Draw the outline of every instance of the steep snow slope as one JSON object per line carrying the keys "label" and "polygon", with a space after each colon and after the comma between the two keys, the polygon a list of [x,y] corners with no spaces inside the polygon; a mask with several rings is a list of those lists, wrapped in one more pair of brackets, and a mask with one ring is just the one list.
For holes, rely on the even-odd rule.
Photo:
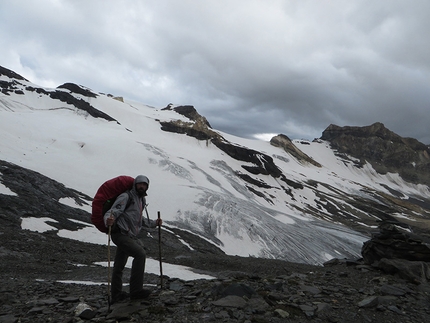
{"label": "steep snow slope", "polygon": [[[366,219],[374,217],[353,205],[354,196],[375,200],[374,191],[391,194],[386,185],[408,195],[430,198],[428,187],[420,185],[409,185],[394,175],[378,175],[369,165],[360,170],[350,163],[337,157],[326,142],[294,142],[300,149],[321,164],[321,168],[299,161],[281,149],[262,141],[243,139],[219,132],[229,142],[261,152],[272,157],[290,184],[268,175],[249,175],[265,185],[259,186],[243,181],[236,173],[247,173],[242,166],[248,163],[231,158],[210,142],[160,130],[160,121],[181,120],[187,123],[191,120],[172,110],[161,110],[135,102],[122,102],[104,94],[91,97],[71,92],[66,89],[44,89],[38,92],[28,90],[29,86],[38,87],[24,80],[14,81],[15,91],[0,95],[0,158],[41,173],[92,197],[99,185],[109,178],[123,174],[134,176],[145,173],[151,180],[147,207],[154,218],[159,210],[168,226],[186,229],[211,241],[229,254],[246,256],[273,257],[298,262],[320,264],[334,257],[342,258],[359,256],[362,242],[369,238],[344,226],[341,218],[369,228]],[[64,91],[112,117],[119,122],[96,118],[71,104],[54,99],[46,95],[51,91]],[[91,237],[100,234],[90,225],[85,231]],[[0,80],[11,81],[8,77],[2,75]],[[337,209],[337,217],[333,217],[333,208]]]}

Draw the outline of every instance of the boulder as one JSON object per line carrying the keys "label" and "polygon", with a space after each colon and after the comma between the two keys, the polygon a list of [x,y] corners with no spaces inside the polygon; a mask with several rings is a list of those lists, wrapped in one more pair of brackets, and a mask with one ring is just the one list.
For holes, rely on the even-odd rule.
{"label": "boulder", "polygon": [[394,223],[386,221],[379,225],[380,233],[373,235],[372,239],[364,243],[361,252],[364,262],[380,269],[389,274],[397,274],[403,278],[418,284],[430,281],[430,246],[424,237],[414,234],[408,229],[400,225],[400,223]]}

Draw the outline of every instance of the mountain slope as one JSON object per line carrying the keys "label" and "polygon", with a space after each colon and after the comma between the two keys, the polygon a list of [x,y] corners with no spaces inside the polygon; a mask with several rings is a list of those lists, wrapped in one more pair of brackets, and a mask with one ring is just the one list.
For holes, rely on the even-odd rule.
{"label": "mountain slope", "polygon": [[[78,202],[75,206],[90,212],[91,199],[100,184],[112,177],[123,174],[134,176],[143,173],[151,179],[148,201],[151,217],[159,210],[168,228],[178,228],[199,236],[228,254],[282,259],[294,262],[320,264],[332,258],[349,258],[359,256],[362,244],[380,219],[397,219],[413,227],[428,227],[430,193],[427,185],[409,183],[394,173],[378,174],[369,163],[362,163],[359,168],[355,158],[337,154],[328,141],[318,140],[313,142],[290,140],[283,135],[270,143],[236,137],[212,129],[209,122],[192,107],[170,105],[162,110],[93,91],[85,87],[67,83],[55,89],[41,88],[11,71],[1,67],[0,124],[0,159],[41,173],[81,193],[80,199],[75,196],[53,197],[59,201],[72,200]],[[100,242],[100,234],[89,223],[89,218],[77,213],[75,219],[84,222],[88,241]]]}

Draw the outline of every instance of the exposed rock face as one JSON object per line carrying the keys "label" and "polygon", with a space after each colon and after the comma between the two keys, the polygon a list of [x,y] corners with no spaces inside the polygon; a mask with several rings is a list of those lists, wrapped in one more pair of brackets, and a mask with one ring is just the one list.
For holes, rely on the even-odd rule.
{"label": "exposed rock face", "polygon": [[323,133],[321,139],[329,141],[333,149],[337,149],[339,153],[349,155],[359,159],[361,164],[369,162],[377,172],[384,174],[388,172],[397,173],[407,181],[414,183],[430,184],[430,151],[429,147],[415,139],[402,137],[389,130],[381,123],[376,123],[365,127],[350,127],[352,126],[341,127],[334,125],[330,125]]}
{"label": "exposed rock face", "polygon": [[13,78],[18,80],[29,81],[23,77],[15,72],[4,67],[0,66],[0,75],[4,75],[10,78]]}
{"label": "exposed rock face", "polygon": [[282,173],[280,169],[273,163],[273,158],[267,155],[254,150],[235,145],[223,140],[215,139],[211,141],[219,148],[233,158],[241,161],[253,163],[255,166],[242,165],[243,168],[252,174],[259,174],[270,175],[274,177],[279,177]]}
{"label": "exposed rock face", "polygon": [[171,104],[165,108],[161,110],[173,110],[195,122],[195,123],[204,125],[204,127],[212,128],[206,118],[200,115],[194,107],[195,106],[189,105],[173,107]]}
{"label": "exposed rock face", "polygon": [[98,95],[90,90],[88,89],[73,83],[64,83],[64,84],[57,87],[57,88],[62,89],[67,89],[71,91],[73,93],[81,94],[82,95],[88,97],[96,98]]}
{"label": "exposed rock face", "polygon": [[290,139],[286,136],[282,134],[281,134],[274,137],[270,140],[270,144],[276,147],[280,147],[284,149],[285,151],[293,156],[299,160],[302,161],[306,162],[318,167],[322,166],[317,162],[304,153],[294,145]]}
{"label": "exposed rock face", "polygon": [[189,105],[173,107],[174,106],[170,104],[162,110],[173,110],[182,115],[190,119],[190,122],[186,122],[179,120],[167,122],[160,122],[162,130],[175,133],[186,134],[199,140],[211,140],[209,139],[220,137],[220,135],[211,129],[210,125],[206,118],[202,116],[196,111],[194,107]]}

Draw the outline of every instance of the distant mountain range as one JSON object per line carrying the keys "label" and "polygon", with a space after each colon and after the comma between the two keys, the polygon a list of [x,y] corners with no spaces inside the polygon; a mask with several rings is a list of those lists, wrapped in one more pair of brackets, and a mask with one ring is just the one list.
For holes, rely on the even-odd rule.
{"label": "distant mountain range", "polygon": [[[212,128],[209,121],[192,106],[170,106],[159,109],[108,94],[98,93],[81,85],[66,83],[54,89],[42,88],[10,70],[0,66],[0,215],[18,223],[24,218],[53,219],[44,221],[48,223],[57,221],[51,230],[86,231],[88,241],[96,241],[101,234],[89,222],[91,198],[104,181],[118,175],[147,175],[151,181],[148,199],[151,217],[160,211],[168,229],[173,230],[185,242],[193,235],[229,255],[275,258],[299,263],[320,264],[333,258],[360,257],[361,247],[382,220],[388,220],[423,234],[428,234],[430,209],[430,147],[414,139],[400,137],[378,122],[366,127],[342,127],[330,124],[319,139],[312,141],[292,140],[282,133],[267,142],[236,137]],[[25,188],[26,178],[32,190]]]}

